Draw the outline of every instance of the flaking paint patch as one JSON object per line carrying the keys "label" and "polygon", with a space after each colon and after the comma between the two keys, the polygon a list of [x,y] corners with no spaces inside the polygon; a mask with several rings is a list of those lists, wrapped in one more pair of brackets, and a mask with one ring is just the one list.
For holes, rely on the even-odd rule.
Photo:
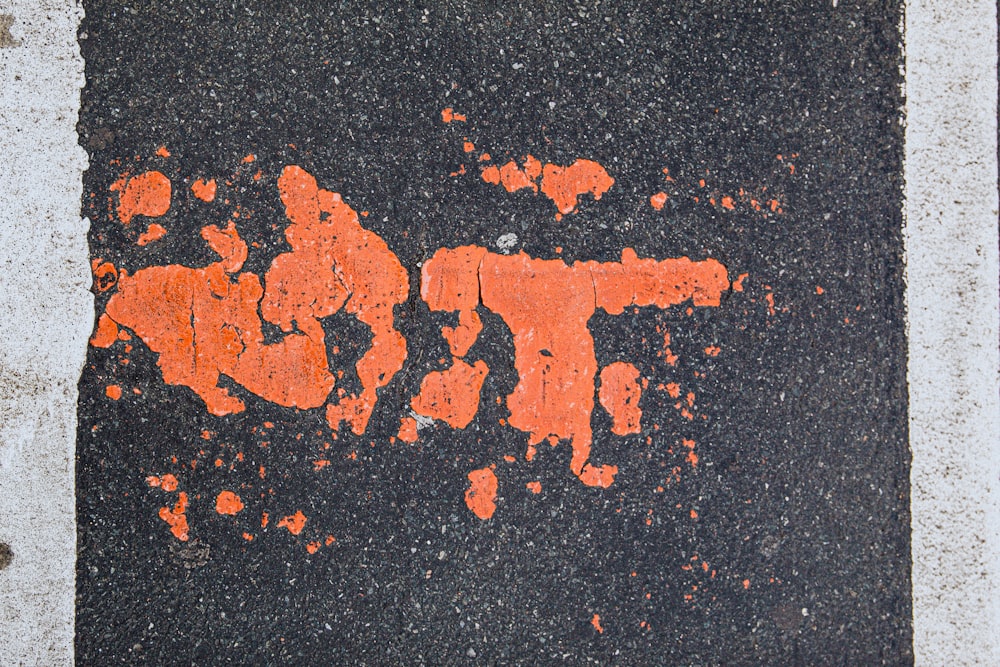
{"label": "flaking paint patch", "polygon": [[465,494],[465,502],[469,509],[480,519],[487,520],[492,517],[496,509],[496,496],[498,489],[498,479],[490,467],[474,470],[468,474],[469,486]]}
{"label": "flaking paint patch", "polygon": [[490,184],[501,185],[509,192],[515,192],[522,189],[530,189],[536,193],[540,191],[556,205],[557,211],[555,216],[558,221],[565,215],[576,211],[580,196],[589,193],[597,201],[612,187],[615,181],[599,163],[588,159],[577,159],[567,167],[553,164],[543,164],[535,157],[528,155],[520,167],[514,161],[510,161],[499,167],[492,165],[481,168],[481,179]]}
{"label": "flaking paint patch", "polygon": [[639,405],[642,389],[639,382],[640,374],[637,368],[631,364],[623,362],[615,362],[602,369],[600,377],[599,402],[612,418],[613,422],[611,430],[617,435],[623,436],[641,432],[641,423],[642,411]]}
{"label": "flaking paint patch", "polygon": [[419,394],[412,400],[411,406],[417,414],[443,421],[453,428],[465,428],[470,424],[478,411],[481,389],[489,369],[485,362],[479,359],[472,366],[460,359],[455,359],[451,367],[442,371],[434,371],[425,376],[422,381]]}
{"label": "flaking paint patch", "polygon": [[125,174],[111,186],[111,191],[119,193],[118,208],[118,218],[124,225],[128,225],[135,216],[158,217],[164,215],[170,208],[172,187],[169,179],[161,172],[153,170],[129,177]]}

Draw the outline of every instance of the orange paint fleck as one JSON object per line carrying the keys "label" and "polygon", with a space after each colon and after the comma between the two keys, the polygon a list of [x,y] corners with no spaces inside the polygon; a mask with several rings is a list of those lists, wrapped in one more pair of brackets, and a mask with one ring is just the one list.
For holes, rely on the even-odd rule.
{"label": "orange paint fleck", "polygon": [[321,547],[321,541],[313,541],[306,544],[306,549],[309,554],[315,554]]}
{"label": "orange paint fleck", "polygon": [[816,286],[815,290],[817,295],[821,295],[824,294],[824,289],[820,286]]}
{"label": "orange paint fleck", "polygon": [[89,342],[92,346],[100,348],[108,348],[117,340],[118,334],[118,328],[114,321],[106,315],[103,314],[99,317],[95,331]]}
{"label": "orange paint fleck", "polygon": [[735,281],[732,282],[732,290],[735,292],[743,292],[744,289],[743,285],[743,281],[748,277],[749,273],[741,273]]}
{"label": "orange paint fleck", "polygon": [[400,427],[397,436],[401,441],[408,443],[416,442],[418,438],[418,432],[417,423],[415,419],[411,417],[405,417],[400,419]]}
{"label": "orange paint fleck", "polygon": [[245,531],[242,535],[244,540],[249,541],[253,541],[254,537],[253,535]]}
{"label": "orange paint fleck", "polygon": [[718,346],[713,345],[705,348],[704,351],[706,355],[712,357],[717,357],[720,353],[722,349]]}
{"label": "orange paint fleck", "polygon": [[244,505],[239,496],[231,491],[225,490],[218,494],[216,501],[216,513],[223,515],[235,515],[244,509]]}
{"label": "orange paint fleck", "polygon": [[690,518],[693,519],[697,519],[699,515],[697,511],[693,509],[691,510],[690,511]]}
{"label": "orange paint fleck", "polygon": [[591,624],[595,629],[598,633],[603,634],[604,630],[601,624],[600,619],[600,615],[595,613],[591,620]]}
{"label": "orange paint fleck", "polygon": [[191,190],[195,197],[205,202],[212,202],[215,198],[217,189],[217,185],[215,179],[198,179],[192,183]]}
{"label": "orange paint fleck", "polygon": [[609,176],[604,168],[596,162],[584,159],[577,159],[570,165],[565,167],[552,164],[542,165],[534,156],[528,155],[520,168],[515,161],[510,161],[499,168],[491,165],[483,169],[481,176],[485,182],[496,185],[502,184],[509,193],[522,189],[530,189],[534,192],[540,191],[557,206],[556,220],[560,219],[563,215],[575,212],[580,196],[589,192],[597,201],[614,183],[614,179]]}
{"label": "orange paint fleck", "polygon": [[119,220],[127,226],[135,216],[158,217],[163,215],[169,210],[171,197],[171,183],[167,177],[158,171],[149,171],[130,178],[123,177],[111,186],[111,191],[119,191],[118,214]]}
{"label": "orange paint fleck", "polygon": [[596,364],[593,338],[586,325],[598,306],[613,315],[621,314],[626,307],[654,305],[662,309],[691,299],[696,306],[719,306],[722,292],[730,287],[724,266],[712,259],[694,263],[687,258],[662,260],[639,259],[631,249],[624,249],[621,263],[575,262],[571,267],[561,260],[534,259],[523,253],[511,256],[499,255],[470,246],[440,250],[423,265],[421,293],[431,310],[473,312],[480,303],[501,317],[513,334],[518,383],[507,399],[511,425],[529,433],[528,461],[536,445],[545,439],[569,440],[572,447],[571,471],[589,486],[610,486],[618,467],[588,463],[592,440],[590,421],[594,403]]}
{"label": "orange paint fleck", "polygon": [[748,590],[750,587],[750,580],[748,579],[744,579],[742,583],[745,590]]}
{"label": "orange paint fleck", "polygon": [[734,202],[732,198],[728,196],[723,196],[721,199],[721,206],[726,209],[731,210],[735,208]]}
{"label": "orange paint fleck", "polygon": [[639,382],[639,371],[631,363],[615,362],[603,368],[600,374],[599,402],[613,419],[612,432],[621,436],[640,433],[642,411],[639,406],[642,391]]}
{"label": "orange paint fleck", "polygon": [[319,459],[313,461],[314,471],[318,471],[321,470],[330,464],[330,461],[326,459]]}
{"label": "orange paint fleck", "polygon": [[657,210],[662,210],[668,198],[667,194],[661,191],[651,196],[649,200],[652,207]]}
{"label": "orange paint fleck", "polygon": [[262,528],[266,528],[268,526],[269,522],[269,516],[268,512],[263,512],[262,515],[261,520],[261,524],[260,524]]}
{"label": "orange paint fleck", "polygon": [[279,520],[277,526],[286,528],[292,535],[299,535],[303,529],[308,518],[299,510],[293,515],[286,516]]}
{"label": "orange paint fleck", "polygon": [[671,382],[666,384],[665,388],[669,396],[674,399],[679,398],[681,390],[679,384],[674,382]]}
{"label": "orange paint fleck", "polygon": [[155,154],[160,157],[164,158],[168,158],[172,155],[165,146],[161,146],[156,150]]}
{"label": "orange paint fleck", "polygon": [[534,481],[526,483],[526,488],[534,494],[540,494],[542,490],[542,486],[540,481]]}
{"label": "orange paint fleck", "polygon": [[441,115],[442,120],[444,123],[461,122],[465,122],[467,119],[465,115],[455,113],[452,107],[448,107],[442,110]]}
{"label": "orange paint fleck", "polygon": [[466,140],[463,144],[463,151],[467,153],[470,153],[475,150],[475,145],[471,142]]}
{"label": "orange paint fleck", "polygon": [[442,371],[434,371],[427,374],[422,381],[419,394],[411,400],[411,406],[416,413],[422,415],[446,422],[453,428],[464,428],[470,424],[478,409],[481,389],[489,368],[484,361],[480,360],[470,365],[460,359],[455,359],[451,367]]}
{"label": "orange paint fleck", "polygon": [[765,299],[767,303],[769,315],[773,316],[776,312],[775,307],[774,297],[772,292],[767,292],[765,295]]}
{"label": "orange paint fleck", "polygon": [[492,469],[487,467],[478,470],[474,470],[468,474],[470,484],[465,494],[465,502],[469,509],[481,520],[488,520],[494,514],[496,507],[495,500],[498,487],[498,481]]}
{"label": "orange paint fleck", "polygon": [[123,395],[122,388],[118,385],[108,385],[105,390],[105,393],[107,397],[113,400],[119,400]]}
{"label": "orange paint fleck", "polygon": [[165,507],[160,508],[158,516],[170,526],[171,533],[180,541],[187,541],[189,537],[189,527],[185,513],[188,506],[188,495],[184,492],[180,492],[177,502],[173,508]]}
{"label": "orange paint fleck", "polygon": [[256,161],[256,155],[251,153],[247,155],[243,158],[241,162],[244,164],[250,164]]}
{"label": "orange paint fleck", "polygon": [[335,542],[335,538],[333,535],[329,535],[325,538],[324,542],[326,546],[329,546]]}

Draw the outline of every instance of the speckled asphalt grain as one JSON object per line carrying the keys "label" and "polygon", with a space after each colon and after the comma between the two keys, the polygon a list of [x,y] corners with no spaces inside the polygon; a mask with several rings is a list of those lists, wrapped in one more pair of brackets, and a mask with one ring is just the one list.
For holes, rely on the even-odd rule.
{"label": "speckled asphalt grain", "polygon": [[[88,2],[80,36],[87,69],[79,135],[90,156],[82,212],[91,219],[90,254],[129,272],[167,263],[201,268],[214,259],[197,230],[228,219],[179,196],[162,222],[169,234],[155,244],[141,247],[117,219],[109,189],[126,169],[159,169],[183,192],[194,178],[217,177],[225,195],[251,212],[236,225],[253,249],[243,269],[261,275],[285,246],[285,218],[275,183],[284,165],[298,164],[354,206],[410,272],[410,298],[395,314],[410,351],[404,369],[384,388],[364,437],[343,429],[334,440],[321,411],[282,408],[231,385],[247,411],[215,418],[187,387],[165,385],[154,354],[135,338],[125,366],[121,348],[91,348],[80,386],[77,481],[79,531],[77,657],[80,664],[911,664],[908,461],[901,266],[900,8],[896,2],[840,3],[800,11],[757,3],[412,4],[373,11],[367,3],[282,3]],[[611,488],[588,488],[569,472],[569,447],[541,447],[535,461],[523,462],[526,434],[500,423],[509,416],[501,401],[517,383],[509,329],[490,312],[473,353],[490,367],[477,417],[465,430],[433,425],[412,445],[392,441],[424,376],[448,353],[439,328],[451,321],[429,311],[419,295],[419,267],[439,248],[474,244],[499,252],[498,239],[510,233],[532,258],[615,261],[630,247],[641,257],[715,259],[746,280],[716,308],[631,311],[590,320],[599,365],[628,360],[647,378],[641,435],[612,436],[608,415],[594,410],[594,456],[620,468]],[[598,202],[583,196],[578,211],[555,221],[551,201],[483,183],[476,163],[482,150],[497,164],[531,155],[563,166],[583,157],[603,164],[616,183]],[[493,464],[500,482],[496,514],[483,522],[464,505],[468,471]],[[177,501],[146,479],[174,473],[189,496],[190,540],[176,540],[157,513]],[[359,324],[341,312],[323,322],[329,340],[355,359],[370,343]],[[298,510],[331,542],[312,553],[276,521]],[[673,381],[696,388],[696,418],[683,418],[656,385]],[[215,512],[216,493],[238,488],[248,508],[234,519]],[[676,366],[664,363],[662,330],[669,330]],[[698,466],[686,462],[682,438],[697,442]],[[465,122],[442,123],[445,107],[467,116]],[[648,202],[660,190],[670,195],[661,211]],[[124,388],[121,400],[109,400],[108,385]],[[110,296],[96,287],[98,315]]]}

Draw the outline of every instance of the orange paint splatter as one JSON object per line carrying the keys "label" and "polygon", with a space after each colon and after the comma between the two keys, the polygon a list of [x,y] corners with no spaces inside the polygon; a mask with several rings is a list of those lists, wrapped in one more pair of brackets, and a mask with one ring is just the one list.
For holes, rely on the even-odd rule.
{"label": "orange paint splatter", "polygon": [[651,196],[649,200],[652,207],[657,210],[662,210],[669,196],[664,192],[661,191]]}
{"label": "orange paint splatter", "polygon": [[491,165],[483,169],[481,176],[485,182],[496,185],[502,184],[509,193],[522,189],[530,189],[534,192],[540,191],[557,206],[556,220],[561,219],[563,215],[575,212],[580,196],[589,192],[597,201],[614,184],[614,180],[600,164],[591,160],[577,159],[570,165],[565,167],[552,164],[542,165],[534,156],[528,155],[520,168],[514,161],[510,161],[499,168]]}
{"label": "orange paint splatter", "polygon": [[225,490],[218,494],[216,501],[216,513],[223,515],[235,515],[244,509],[244,505],[239,496],[231,491]]}
{"label": "orange paint splatter", "polygon": [[321,541],[313,541],[306,544],[306,549],[309,554],[315,554],[321,547]]}
{"label": "orange paint splatter", "polygon": [[279,520],[277,525],[279,528],[284,527],[293,535],[299,535],[303,529],[308,518],[300,510],[292,515],[286,516]]}
{"label": "orange paint splatter", "polygon": [[468,474],[470,485],[465,494],[465,502],[469,509],[481,520],[488,520],[494,514],[496,507],[495,500],[498,488],[498,481],[492,469],[487,467],[478,470],[474,470]]}
{"label": "orange paint splatter", "polygon": [[603,634],[604,630],[601,624],[600,619],[600,615],[595,613],[591,620],[591,624],[595,629],[598,633]]}
{"label": "orange paint splatter", "polygon": [[188,541],[189,535],[189,528],[186,516],[186,510],[188,506],[188,495],[184,492],[180,492],[177,502],[173,508],[165,507],[160,508],[158,516],[170,526],[171,533],[180,541]]}
{"label": "orange paint splatter", "polygon": [[192,183],[191,190],[195,197],[205,202],[212,202],[215,198],[217,189],[217,185],[215,179],[198,179]]}
{"label": "orange paint splatter", "polygon": [[155,154],[160,157],[165,158],[169,158],[171,155],[170,151],[165,146],[161,146],[156,150]]}
{"label": "orange paint splatter", "polygon": [[641,388],[639,382],[639,371],[631,363],[615,362],[603,368],[600,374],[599,402],[613,419],[612,432],[621,436],[640,433],[642,411],[639,406],[641,395]]}
{"label": "orange paint splatter", "polygon": [[411,406],[417,414],[444,421],[453,428],[466,428],[475,416],[478,410],[481,389],[489,368],[481,359],[471,366],[460,359],[455,359],[451,367],[442,371],[433,371],[424,377],[418,395],[412,399]]}
{"label": "orange paint splatter", "polygon": [[734,201],[731,197],[727,196],[723,196],[721,199],[721,206],[726,209],[731,210],[735,209]]}
{"label": "orange paint splatter", "polygon": [[526,483],[526,488],[534,494],[540,494],[542,490],[542,486],[540,481],[534,481]]}
{"label": "orange paint splatter", "polygon": [[662,309],[691,299],[696,306],[719,306],[722,292],[730,287],[724,266],[712,259],[694,263],[687,258],[662,260],[639,259],[631,249],[623,250],[621,263],[577,262],[570,267],[560,260],[535,260],[523,253],[507,257],[469,246],[453,250],[441,249],[423,266],[421,291],[431,310],[473,311],[480,302],[503,319],[513,334],[518,383],[507,399],[511,425],[529,433],[528,452],[544,439],[570,440],[572,448],[571,469],[587,486],[610,486],[617,471],[617,466],[594,466],[588,462],[592,440],[590,421],[594,403],[596,364],[593,339],[586,325],[598,306],[613,315],[622,313],[626,307],[654,305]]}
{"label": "orange paint splatter", "polygon": [[144,246],[151,242],[161,239],[167,234],[167,230],[163,226],[156,223],[152,223],[148,225],[146,232],[145,232],[138,237],[137,242],[138,246]]}
{"label": "orange paint splatter", "polygon": [[705,348],[704,351],[707,356],[713,357],[717,357],[721,351],[721,347],[712,345]]}
{"label": "orange paint splatter", "polygon": [[171,184],[165,175],[157,171],[149,171],[130,178],[122,177],[111,186],[111,190],[119,192],[118,213],[119,220],[127,226],[135,216],[158,217],[163,215],[169,210],[171,198]]}
{"label": "orange paint splatter", "polygon": [[105,393],[107,397],[113,400],[119,400],[123,395],[122,388],[118,385],[108,385],[105,390]]}
{"label": "orange paint splatter", "polygon": [[441,115],[442,120],[444,123],[461,122],[466,122],[467,119],[465,115],[455,113],[452,107],[448,107],[442,110]]}
{"label": "orange paint splatter", "polygon": [[405,417],[400,419],[400,427],[397,436],[401,441],[408,443],[416,442],[418,438],[418,432],[417,423],[415,419],[411,417]]}
{"label": "orange paint splatter", "polygon": [[743,292],[744,289],[743,285],[743,281],[748,277],[749,273],[741,273],[735,281],[732,282],[732,290],[735,292]]}

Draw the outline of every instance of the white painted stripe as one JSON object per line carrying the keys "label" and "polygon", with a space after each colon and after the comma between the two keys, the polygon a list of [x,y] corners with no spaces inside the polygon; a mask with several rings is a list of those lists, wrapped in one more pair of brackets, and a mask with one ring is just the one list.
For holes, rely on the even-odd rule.
{"label": "white painted stripe", "polygon": [[998,301],[997,85],[996,0],[912,0],[907,4],[906,39],[907,95],[906,174],[907,220],[906,233],[909,346],[910,438],[912,453],[912,538],[915,653],[917,665],[1000,665],[1000,597],[997,585],[1000,566],[1000,353],[1000,305]]}
{"label": "white painted stripe", "polygon": [[93,317],[85,223],[80,220],[80,201],[86,154],[78,145],[75,129],[84,70],[75,36],[83,11],[71,0],[9,0],[0,5],[0,15],[13,16],[12,34],[19,43],[0,47],[0,347],[0,542],[10,544],[15,559],[0,574],[0,665],[65,665],[73,662],[75,535],[74,462],[77,387]]}

